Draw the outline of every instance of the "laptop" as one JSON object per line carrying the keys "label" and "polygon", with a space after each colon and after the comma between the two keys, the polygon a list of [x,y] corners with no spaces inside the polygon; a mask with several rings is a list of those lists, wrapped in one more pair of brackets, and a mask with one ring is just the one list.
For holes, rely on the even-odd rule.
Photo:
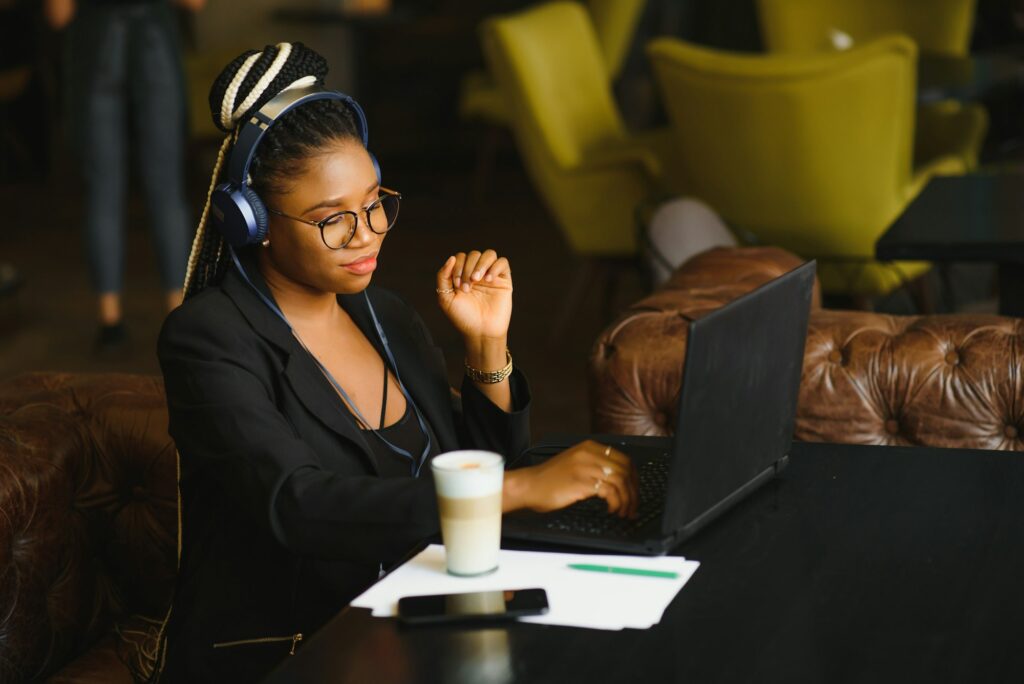
{"label": "laptop", "polygon": [[[519,511],[504,517],[502,535],[509,539],[648,555],[664,555],[766,483],[787,465],[793,430],[816,266],[812,260],[690,323],[675,433],[672,438],[612,435],[587,435],[591,439],[617,448],[633,459],[639,472],[640,510],[636,520],[624,520],[609,514],[604,500],[594,497],[557,511],[546,513]],[[533,465],[584,439],[580,436],[550,438],[527,451],[522,462]]]}

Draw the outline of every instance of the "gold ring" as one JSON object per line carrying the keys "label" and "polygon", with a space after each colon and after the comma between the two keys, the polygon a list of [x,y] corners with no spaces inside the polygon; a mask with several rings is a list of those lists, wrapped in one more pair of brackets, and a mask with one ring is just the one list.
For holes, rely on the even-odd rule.
{"label": "gold ring", "polygon": [[606,465],[602,467],[602,471],[605,476],[606,477],[610,477],[613,473],[613,469]]}
{"label": "gold ring", "polygon": [[603,483],[603,481],[597,478],[594,485],[594,489],[595,493],[599,491],[601,486]]}
{"label": "gold ring", "polygon": [[610,445],[606,445],[604,452],[604,457],[609,457],[611,452],[611,447]]}
{"label": "gold ring", "polygon": [[446,294],[453,293],[455,289],[451,288],[435,288],[436,293],[441,294]]}

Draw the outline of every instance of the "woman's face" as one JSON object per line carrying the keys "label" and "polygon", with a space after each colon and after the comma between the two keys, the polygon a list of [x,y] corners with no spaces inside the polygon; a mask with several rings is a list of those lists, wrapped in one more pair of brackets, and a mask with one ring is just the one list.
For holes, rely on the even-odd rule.
{"label": "woman's face", "polygon": [[318,154],[309,158],[297,174],[284,180],[290,190],[263,198],[268,208],[309,221],[319,221],[339,211],[345,210],[357,213],[359,217],[356,232],[345,248],[334,250],[328,248],[323,241],[318,227],[271,213],[268,232],[269,246],[258,248],[271,267],[297,284],[316,291],[348,294],[360,292],[369,285],[384,236],[374,233],[366,225],[364,209],[378,198],[379,185],[374,166],[365,148],[354,140],[339,140],[331,143]]}

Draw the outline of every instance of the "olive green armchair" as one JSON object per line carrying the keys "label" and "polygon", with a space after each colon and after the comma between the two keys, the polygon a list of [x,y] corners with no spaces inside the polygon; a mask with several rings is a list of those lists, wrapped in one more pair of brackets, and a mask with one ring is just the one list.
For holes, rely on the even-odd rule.
{"label": "olive green armchair", "polygon": [[[586,7],[600,48],[602,60],[609,81],[613,81],[620,73],[629,51],[642,10],[646,4],[646,0],[588,0]],[[459,116],[466,120],[477,120],[497,126],[508,126],[509,105],[491,74],[483,70],[470,72],[463,80],[459,100]]]}
{"label": "olive green armchair", "polygon": [[486,21],[481,30],[487,63],[508,103],[509,122],[531,183],[552,215],[569,248],[580,260],[575,282],[565,298],[554,337],[600,279],[604,279],[604,313],[609,315],[615,280],[624,268],[637,263],[636,208],[663,194],[662,184],[668,160],[659,154],[667,152],[669,129],[641,138],[629,134],[614,101],[600,46],[586,9],[576,2],[552,2]]}
{"label": "olive green armchair", "polygon": [[[757,0],[763,42],[770,52],[778,54],[806,54],[863,44],[884,35],[899,33],[912,39],[922,54],[950,57],[964,57],[968,54],[977,0]],[[918,111],[915,132],[914,159],[916,164],[925,165],[952,152],[961,157],[967,171],[976,168],[987,128],[987,112],[978,104],[949,101],[921,105]]]}
{"label": "olive green armchair", "polygon": [[574,2],[551,2],[512,15],[489,19],[482,28],[485,55],[499,86],[508,99],[511,127],[532,184],[554,217],[571,249],[578,255],[598,257],[629,257],[637,252],[633,217],[635,208],[655,195],[662,172],[661,160],[645,142],[629,135],[614,102],[598,42],[585,8]]}
{"label": "olive green armchair", "polygon": [[825,291],[869,299],[879,297],[924,273],[930,265],[919,262],[879,263],[873,259],[875,242],[935,173],[963,173],[966,163],[957,153],[938,156],[922,166],[913,167],[916,63],[917,47],[905,36],[888,36],[846,51],[791,55],[741,55],[707,49],[670,38],[653,40],[647,48],[672,126],[675,152],[688,193],[710,204],[740,235],[753,235],[758,243],[777,245],[809,258],[818,258],[821,283]]}
{"label": "olive green armchair", "polygon": [[923,53],[956,56],[967,56],[972,31],[977,0],[756,0],[763,41],[770,52],[811,53],[835,48],[837,35],[846,35],[856,44],[871,41],[884,35],[898,33],[909,36]]}

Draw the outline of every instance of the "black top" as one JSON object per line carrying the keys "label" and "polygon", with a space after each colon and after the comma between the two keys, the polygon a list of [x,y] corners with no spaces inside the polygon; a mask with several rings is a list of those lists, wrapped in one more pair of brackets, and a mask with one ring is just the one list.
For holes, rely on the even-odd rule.
{"label": "black top", "polygon": [[[426,422],[422,428],[414,405],[407,400],[405,410],[399,420],[390,425],[385,425],[388,401],[389,377],[394,373],[389,367],[387,361],[382,359],[383,377],[380,416],[376,428],[362,424],[367,443],[377,456],[379,474],[383,477],[403,477],[416,476],[416,472],[428,467],[425,463],[438,453],[436,437]],[[400,378],[396,377],[396,382],[400,384]],[[359,416],[352,415],[358,421]],[[426,440],[430,440],[428,449]],[[404,454],[395,449],[404,450]],[[423,427],[428,431],[424,434]]]}
{"label": "black top", "polygon": [[[410,477],[413,471],[413,461],[389,447],[384,440],[409,452],[417,461],[422,456],[425,445],[425,439],[412,405],[407,401],[405,411],[402,417],[395,423],[373,431],[377,434],[368,434],[366,440],[376,455],[381,477]],[[431,448],[427,455],[427,461],[438,453],[436,439],[427,422],[427,428],[431,441]],[[423,465],[423,470],[430,467]],[[385,409],[382,405],[382,416]],[[387,395],[385,388],[385,400]]]}
{"label": "black top", "polygon": [[[157,346],[168,398],[169,430],[180,454],[184,547],[168,637],[167,667],[162,681],[253,681],[289,652],[295,634],[307,636],[377,577],[379,570],[401,556],[419,540],[438,533],[436,499],[428,465],[419,477],[383,477],[390,471],[312,357],[233,269],[221,285],[203,290],[167,317]],[[460,400],[453,398],[443,358],[417,314],[393,293],[372,286],[365,293],[338,296],[339,303],[384,358],[366,302],[372,302],[405,386],[432,429],[439,453],[460,448],[488,449],[514,458],[529,445],[529,390],[524,376],[517,369],[510,378],[514,412],[504,413],[467,380],[463,382]],[[251,260],[246,270],[265,295],[270,294]]]}

